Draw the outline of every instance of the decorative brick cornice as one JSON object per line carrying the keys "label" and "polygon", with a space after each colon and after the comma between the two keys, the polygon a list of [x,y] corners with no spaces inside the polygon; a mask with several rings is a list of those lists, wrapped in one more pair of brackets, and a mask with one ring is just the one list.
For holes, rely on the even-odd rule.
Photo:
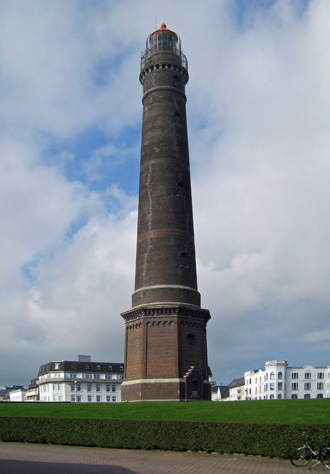
{"label": "decorative brick cornice", "polygon": [[145,67],[141,69],[140,76],[140,81],[142,85],[146,75],[147,75],[152,72],[163,69],[171,70],[174,72],[183,76],[185,80],[185,83],[187,83],[189,78],[188,72],[186,68],[170,62],[165,61],[159,62],[153,62],[151,65],[151,60],[148,65]]}
{"label": "decorative brick cornice", "polygon": [[141,319],[152,318],[177,317],[184,318],[190,320],[202,320],[206,324],[210,317],[209,310],[200,308],[189,307],[178,305],[164,305],[162,306],[134,308],[128,311],[121,313],[121,315],[127,323]]}

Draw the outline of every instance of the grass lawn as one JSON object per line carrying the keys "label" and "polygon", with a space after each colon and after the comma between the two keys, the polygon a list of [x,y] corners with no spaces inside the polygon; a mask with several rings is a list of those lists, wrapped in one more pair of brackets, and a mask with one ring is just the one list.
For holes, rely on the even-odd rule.
{"label": "grass lawn", "polygon": [[330,399],[306,399],[302,400],[274,400],[230,402],[162,402],[118,403],[109,404],[95,403],[78,404],[72,403],[39,403],[35,402],[25,403],[0,403],[0,416],[37,417],[82,418],[105,419],[105,418],[142,420],[146,419],[153,420],[213,421],[220,422],[267,423],[330,423]]}

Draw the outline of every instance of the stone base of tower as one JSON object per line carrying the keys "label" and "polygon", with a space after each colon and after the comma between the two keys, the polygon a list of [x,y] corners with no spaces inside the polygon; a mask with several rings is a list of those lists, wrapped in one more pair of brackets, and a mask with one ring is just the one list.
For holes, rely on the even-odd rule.
{"label": "stone base of tower", "polygon": [[124,381],[121,387],[121,393],[122,401],[180,401],[184,396],[184,381],[165,379],[161,381],[157,380],[146,380]]}
{"label": "stone base of tower", "polygon": [[211,398],[211,386],[207,381],[202,385],[201,390],[197,391],[192,390],[193,387],[191,382],[185,379],[172,380],[170,379],[165,379],[161,380],[146,380],[124,381],[121,387],[121,399],[128,402],[133,401],[137,402],[140,401],[196,401],[205,400],[209,401]]}
{"label": "stone base of tower", "polygon": [[170,304],[155,304],[133,309],[121,314],[126,321],[125,328],[125,366],[124,381],[121,388],[121,401],[158,401],[211,400],[211,395],[210,385],[208,380],[209,374],[207,359],[206,324],[210,317],[209,311],[192,305]]}

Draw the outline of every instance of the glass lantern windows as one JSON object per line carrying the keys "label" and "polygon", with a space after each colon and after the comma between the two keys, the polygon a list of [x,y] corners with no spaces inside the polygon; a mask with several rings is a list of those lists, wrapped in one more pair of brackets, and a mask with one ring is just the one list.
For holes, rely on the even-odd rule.
{"label": "glass lantern windows", "polygon": [[175,50],[176,48],[176,39],[172,34],[166,33],[158,33],[153,36],[150,42],[150,49],[167,49],[167,48]]}

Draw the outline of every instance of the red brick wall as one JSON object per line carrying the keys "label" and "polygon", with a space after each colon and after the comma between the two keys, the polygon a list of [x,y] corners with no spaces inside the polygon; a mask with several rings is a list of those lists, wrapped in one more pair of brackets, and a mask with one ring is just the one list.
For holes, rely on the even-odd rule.
{"label": "red brick wall", "polygon": [[207,356],[205,344],[205,325],[201,322],[196,322],[184,320],[180,320],[179,327],[179,337],[180,359],[180,372],[181,376],[185,375],[188,369],[193,365],[207,380]]}
{"label": "red brick wall", "polygon": [[169,377],[178,377],[177,346],[177,324],[173,319],[165,320],[156,319],[152,321],[147,321],[147,377],[157,378],[158,377],[164,378]]}
{"label": "red brick wall", "polygon": [[142,365],[143,341],[143,326],[141,322],[132,324],[126,326],[126,350],[125,371],[126,369],[125,378],[140,378],[142,375],[142,371],[143,367]]}

